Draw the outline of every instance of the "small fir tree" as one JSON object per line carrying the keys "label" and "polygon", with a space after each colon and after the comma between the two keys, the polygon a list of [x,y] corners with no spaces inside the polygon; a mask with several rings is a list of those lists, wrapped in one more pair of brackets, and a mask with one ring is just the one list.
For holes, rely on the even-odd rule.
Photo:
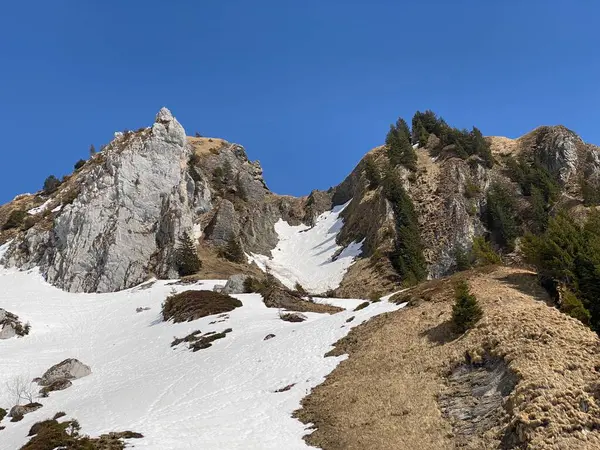
{"label": "small fir tree", "polygon": [[188,233],[185,233],[181,238],[178,246],[175,252],[175,265],[180,276],[188,276],[197,273],[201,267],[201,262],[198,257],[195,245],[192,239]]}
{"label": "small fir tree", "polygon": [[470,292],[468,284],[466,281],[459,281],[455,287],[455,304],[453,305],[452,318],[452,323],[456,331],[460,333],[463,333],[474,326],[483,316],[483,312],[475,296]]}
{"label": "small fir tree", "polygon": [[46,179],[43,186],[43,192],[45,195],[49,195],[55,192],[61,184],[60,180],[59,180],[53,175],[49,175]]}

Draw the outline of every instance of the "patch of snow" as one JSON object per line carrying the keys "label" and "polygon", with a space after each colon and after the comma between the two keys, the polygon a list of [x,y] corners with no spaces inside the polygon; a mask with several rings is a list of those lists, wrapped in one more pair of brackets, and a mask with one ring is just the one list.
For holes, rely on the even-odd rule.
{"label": "patch of snow", "polygon": [[13,202],[14,201],[25,197],[35,195],[31,193],[22,193],[17,195],[13,198]]}
{"label": "patch of snow", "polygon": [[202,229],[201,224],[194,224],[193,227],[193,238],[196,240],[200,239],[202,236]]}
{"label": "patch of snow", "polygon": [[312,297],[312,300],[316,303],[325,304],[342,308],[349,310],[352,310],[365,301],[364,299],[354,299],[336,298],[332,298]]}
{"label": "patch of snow", "polygon": [[31,209],[26,212],[31,215],[36,215],[44,212],[52,201],[53,200],[49,199],[41,205],[37,207]]}
{"label": "patch of snow", "polygon": [[343,219],[339,216],[350,202],[319,215],[313,227],[305,225],[292,226],[280,219],[275,225],[275,230],[279,238],[278,244],[272,251],[272,257],[258,254],[249,255],[250,262],[254,262],[264,271],[268,270],[285,285],[289,288],[293,288],[298,281],[308,292],[318,293],[337,288],[340,284],[347,270],[361,253],[363,242],[353,242],[344,249],[336,243],[336,238],[343,225]]}
{"label": "patch of snow", "polygon": [[[3,257],[12,242],[12,240],[9,240],[9,241],[2,245],[0,245],[0,259],[1,261]],[[1,266],[0,269],[1,271]]]}
{"label": "patch of snow", "polygon": [[411,147],[414,149],[417,149],[419,147],[419,143],[415,144]]}
{"label": "patch of snow", "polygon": [[[31,377],[40,376],[51,366],[67,358],[76,358],[91,367],[92,374],[74,382],[68,389],[51,393],[49,397],[38,399],[44,406],[15,424],[4,419],[0,440],[0,450],[14,450],[28,441],[27,434],[33,423],[52,417],[59,410],[80,421],[83,432],[94,436],[111,431],[133,430],[146,436],[130,442],[140,449],[183,449],[227,450],[310,449],[302,438],[310,429],[290,416],[309,391],[322,382],[344,357],[324,357],[334,343],[347,334],[351,327],[381,313],[401,308],[383,300],[357,312],[343,311],[334,315],[307,313],[308,321],[300,323],[289,323],[278,319],[278,310],[266,308],[259,294],[235,295],[244,305],[228,314],[229,319],[214,324],[215,316],[178,324],[161,322],[161,304],[172,291],[212,289],[216,284],[224,284],[223,280],[202,281],[190,286],[174,285],[162,280],[120,292],[107,294],[75,294],[62,291],[46,283],[36,269],[25,272],[0,267],[1,305],[32,325],[29,336],[9,340],[0,345],[0,386],[19,375]],[[212,347],[193,353],[183,344],[171,349],[173,336],[183,337],[195,330],[220,332],[227,328],[234,329],[223,339],[215,341]],[[11,405],[10,394],[0,389],[0,406],[9,409]],[[289,391],[274,393],[278,389],[296,383]],[[275,334],[271,340],[263,341],[268,334]],[[356,320],[346,323],[349,316],[356,316]],[[0,257],[7,247],[0,246]],[[139,307],[151,309],[137,313]],[[342,300],[330,299],[335,305]]]}
{"label": "patch of snow", "polygon": [[50,211],[54,213],[57,212],[61,211],[61,210],[63,206],[62,204],[60,205],[59,205]]}
{"label": "patch of snow", "polygon": [[392,293],[385,296],[381,297],[381,300],[389,301],[391,297],[399,293],[405,292],[406,291],[410,289],[411,288],[406,288]]}

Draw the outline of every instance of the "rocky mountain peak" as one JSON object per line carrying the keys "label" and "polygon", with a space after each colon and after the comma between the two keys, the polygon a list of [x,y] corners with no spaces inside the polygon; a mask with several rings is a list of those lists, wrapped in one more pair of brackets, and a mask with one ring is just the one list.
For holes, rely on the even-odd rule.
{"label": "rocky mountain peak", "polygon": [[156,116],[155,122],[152,126],[152,135],[158,139],[180,146],[184,146],[186,142],[186,134],[184,129],[172,114],[170,110],[164,107],[159,110]]}
{"label": "rocky mountain peak", "polygon": [[[207,274],[225,276],[250,269],[242,257],[231,266],[215,255],[223,255],[226,247],[241,248],[245,254],[270,255],[280,239],[274,225],[281,220],[293,226],[302,224],[312,226],[320,215],[335,206],[349,203],[341,215],[344,223],[336,237],[336,244],[343,246],[362,241],[361,259],[350,268],[339,289],[340,295],[353,296],[367,295],[385,280],[386,288],[392,289],[401,281],[391,264],[391,253],[399,239],[393,202],[388,198],[383,181],[386,173],[394,172],[413,203],[419,225],[429,277],[436,278],[452,273],[457,267],[457,255],[470,251],[474,239],[490,232],[486,219],[487,193],[492,185],[500,183],[512,189],[526,209],[530,203],[511,174],[511,158],[529,164],[539,164],[561,183],[560,189],[576,202],[580,195],[579,180],[600,178],[600,152],[564,126],[541,127],[518,139],[495,137],[487,138],[494,161],[490,166],[477,155],[461,156],[453,145],[439,146],[437,137],[431,132],[425,145],[413,147],[417,157],[413,170],[391,162],[386,146],[380,146],[368,153],[343,182],[326,192],[314,191],[305,197],[278,196],[267,188],[260,163],[251,161],[242,146],[222,139],[198,136],[190,138],[168,108],[160,108],[151,127],[118,134],[113,141],[65,180],[53,194],[42,192],[20,198],[0,208],[0,243],[13,241],[2,262],[25,269],[39,267],[50,282],[70,291],[103,292],[132,287],[151,276],[177,277],[173,256],[182,236],[189,234],[197,245]],[[13,210],[30,216],[21,224],[5,227]]]}
{"label": "rocky mountain peak", "polygon": [[172,121],[175,120],[171,112],[168,108],[164,107],[162,107],[159,111],[156,116],[155,122],[160,123],[167,123]]}

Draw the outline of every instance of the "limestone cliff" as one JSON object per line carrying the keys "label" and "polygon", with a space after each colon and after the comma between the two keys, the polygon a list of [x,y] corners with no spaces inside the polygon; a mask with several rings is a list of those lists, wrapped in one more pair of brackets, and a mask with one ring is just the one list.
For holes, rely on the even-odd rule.
{"label": "limestone cliff", "polygon": [[[12,241],[2,263],[25,269],[39,266],[49,282],[69,291],[104,292],[132,287],[151,276],[176,277],[172,255],[181,237],[187,233],[195,238],[200,254],[210,267],[205,275],[224,277],[232,273],[255,270],[243,264],[222,264],[216,254],[232,240],[237,240],[245,252],[269,255],[279,240],[273,225],[281,218],[292,225],[303,223],[310,226],[319,214],[350,201],[343,213],[344,225],[337,237],[338,244],[345,246],[353,242],[363,242],[361,258],[350,268],[338,290],[340,295],[365,296],[379,290],[391,290],[403,281],[396,275],[388,257],[396,239],[393,208],[380,186],[374,186],[365,174],[366,158],[371,159],[382,174],[391,168],[385,147],[372,149],[342,183],[326,192],[314,191],[308,196],[298,198],[273,194],[266,185],[260,164],[249,160],[243,147],[217,138],[187,137],[183,128],[167,109],[162,108],[152,126],[132,132],[117,133],[113,141],[62,182],[55,191],[19,196],[14,201],[0,207],[0,243]],[[417,148],[417,170],[412,172],[401,166],[394,167],[417,210],[430,278],[440,277],[455,271],[457,251],[469,251],[474,237],[488,233],[482,218],[486,206],[486,194],[492,182],[500,181],[512,187],[516,197],[522,197],[519,186],[511,181],[507,159],[511,156],[537,161],[560,181],[562,202],[573,208],[582,208],[581,179],[600,180],[600,153],[597,147],[585,143],[573,132],[561,126],[539,128],[519,139],[488,137],[495,163],[491,169],[477,157],[463,159],[454,154],[451,146],[434,152],[436,137],[432,135],[427,144]],[[19,220],[15,226],[8,225],[16,216]]]}

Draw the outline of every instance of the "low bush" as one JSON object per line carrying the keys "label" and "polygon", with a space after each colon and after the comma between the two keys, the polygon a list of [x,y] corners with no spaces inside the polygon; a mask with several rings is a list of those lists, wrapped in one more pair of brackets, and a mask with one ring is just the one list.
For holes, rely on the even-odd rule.
{"label": "low bush", "polygon": [[233,330],[229,328],[219,333],[207,334],[198,338],[189,345],[189,349],[194,352],[211,347],[213,342],[217,340],[225,338],[227,334]]}
{"label": "low bush", "polygon": [[458,272],[467,270],[471,267],[472,263],[472,256],[461,246],[457,246],[454,251],[455,264],[456,270]]}
{"label": "low bush", "polygon": [[469,199],[477,197],[481,192],[481,191],[478,185],[471,180],[467,180],[465,184],[464,191],[464,196]]}
{"label": "low bush", "polygon": [[77,171],[83,167],[86,163],[86,160],[81,159],[77,161],[74,166],[74,170]]}
{"label": "low bush", "polygon": [[79,195],[80,191],[78,187],[71,187],[71,188],[67,190],[68,191],[62,193],[62,198],[61,196],[62,202],[65,206],[66,205],[72,204]]}
{"label": "low bush", "polygon": [[244,281],[244,292],[247,293],[261,293],[261,294],[265,292],[272,287],[273,283],[267,278],[263,279],[259,279],[255,277],[249,276]]}
{"label": "low bush", "polygon": [[354,310],[355,312],[363,309],[369,306],[370,304],[370,302],[369,301],[365,301],[357,306]]}
{"label": "low bush", "polygon": [[381,300],[382,294],[381,292],[377,291],[372,291],[369,295],[369,300],[372,302],[378,302]]}
{"label": "low bush", "polygon": [[23,231],[27,231],[38,223],[40,222],[43,217],[42,214],[32,215],[28,214],[24,219],[21,228]]}
{"label": "low bush", "polygon": [[242,306],[242,302],[228,295],[210,291],[186,291],[168,297],[162,307],[162,314],[165,321],[172,319],[176,323],[191,321],[203,317],[216,314],[226,313]]}
{"label": "low bush", "polygon": [[300,313],[295,312],[291,312],[287,313],[280,312],[279,316],[281,320],[294,323],[306,321],[307,317]]}
{"label": "low bush", "polygon": [[33,436],[28,443],[21,447],[21,450],[53,450],[59,448],[73,450],[123,450],[125,446],[121,439],[142,438],[142,434],[130,431],[118,432],[113,432],[94,438],[84,435],[80,435],[80,426],[77,420],[71,420],[63,422],[59,422],[54,419],[48,419],[34,424],[31,428],[28,435]]}
{"label": "low bush", "polygon": [[6,410],[2,408],[0,408],[0,421],[2,421],[4,417],[8,414]]}
{"label": "low bush", "polygon": [[22,210],[12,210],[3,226],[2,225],[2,230],[6,230],[13,229],[21,227],[25,220],[28,214]]}
{"label": "low bush", "polygon": [[471,252],[473,260],[476,265],[497,265],[502,264],[502,260],[500,256],[496,253],[491,244],[483,237],[479,236],[474,238]]}
{"label": "low bush", "polygon": [[246,262],[246,257],[241,244],[237,238],[233,237],[229,239],[229,240],[226,246],[218,251],[218,256],[220,257],[236,263],[242,263]]}
{"label": "low bush", "polygon": [[581,300],[572,292],[567,289],[563,291],[561,298],[560,311],[580,321],[584,324],[589,326],[591,318],[591,314],[587,308],[583,304]]}
{"label": "low bush", "polygon": [[308,293],[299,282],[296,282],[294,288],[296,292],[297,293],[302,296],[306,296],[310,295]]}

